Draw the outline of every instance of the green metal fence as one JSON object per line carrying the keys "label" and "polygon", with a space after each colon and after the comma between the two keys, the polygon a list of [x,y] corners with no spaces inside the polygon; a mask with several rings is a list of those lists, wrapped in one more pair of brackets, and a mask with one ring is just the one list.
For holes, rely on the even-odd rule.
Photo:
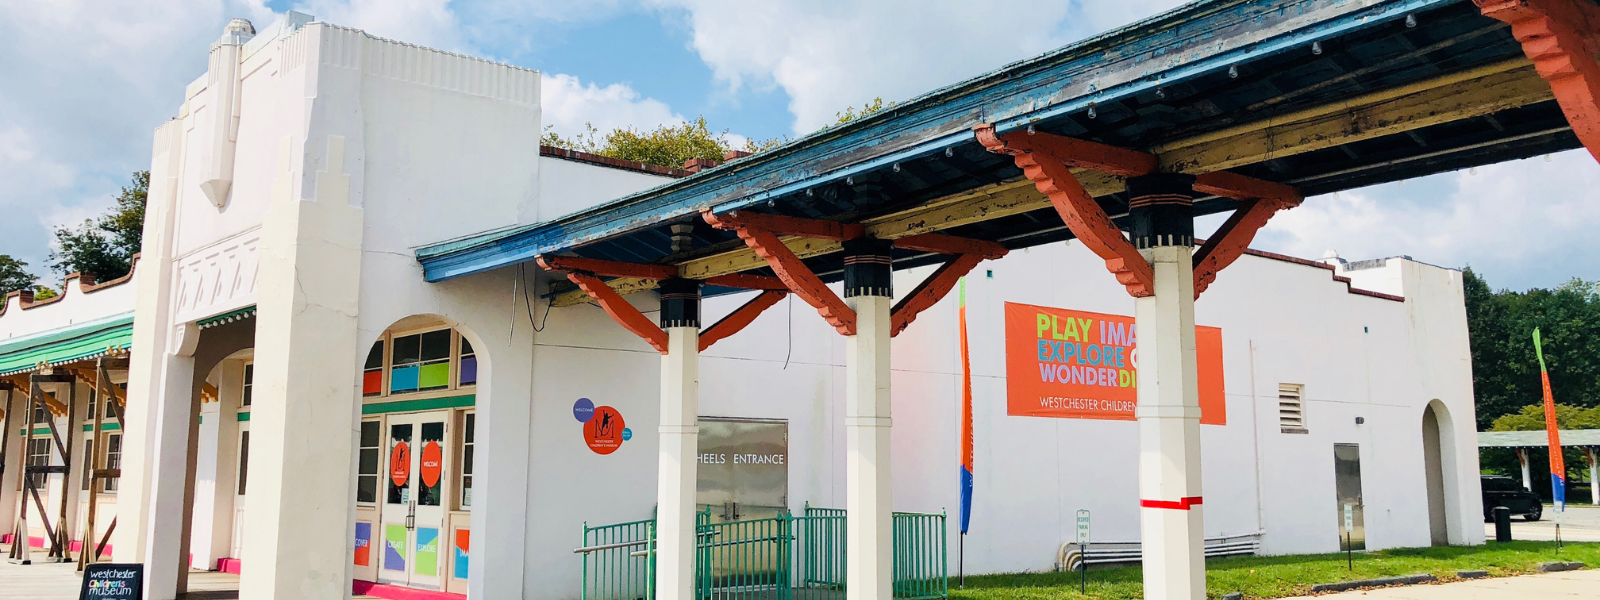
{"label": "green metal fence", "polygon": [[596,527],[584,526],[583,547],[579,549],[583,563],[583,600],[647,600],[654,597],[654,519]]}
{"label": "green metal fence", "polygon": [[[783,514],[771,518],[711,523],[707,512],[697,518],[696,597],[702,600],[827,600],[843,597],[846,584],[846,511],[806,506],[802,516]],[[583,600],[651,600],[654,596],[654,520],[585,528],[583,554]],[[926,600],[948,598],[948,580],[945,514],[894,513],[893,597],[903,600]]]}

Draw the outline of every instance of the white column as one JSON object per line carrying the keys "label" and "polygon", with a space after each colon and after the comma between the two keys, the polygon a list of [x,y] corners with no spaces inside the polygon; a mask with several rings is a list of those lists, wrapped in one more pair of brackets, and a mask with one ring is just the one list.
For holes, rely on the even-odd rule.
{"label": "white column", "polygon": [[27,395],[16,389],[0,391],[0,409],[5,410],[4,418],[0,420],[0,427],[7,428],[9,435],[5,435],[4,464],[0,466],[0,535],[13,534],[16,524],[17,506],[23,461],[23,436],[17,434],[21,431],[21,424],[27,421],[21,416],[30,414],[26,407]]}
{"label": "white column", "polygon": [[1587,448],[1590,469],[1589,478],[1591,493],[1591,503],[1600,507],[1600,465],[1597,465],[1597,459],[1600,459],[1595,448]]}
{"label": "white column", "polygon": [[1195,352],[1192,250],[1186,246],[1158,246],[1142,251],[1154,270],[1154,295],[1136,299],[1138,370],[1136,414],[1139,426],[1139,468],[1144,592],[1146,598],[1158,600],[1202,600],[1206,598],[1203,519],[1201,495],[1199,408]]}
{"label": "white column", "polygon": [[1529,490],[1532,488],[1531,481],[1531,476],[1527,449],[1515,449],[1515,453],[1519,461],[1521,469],[1522,483],[1523,487]]}
{"label": "white column", "polygon": [[890,390],[890,343],[891,297],[862,295],[846,300],[856,314],[857,335],[846,337],[847,366],[846,381],[847,487],[847,600],[891,600],[893,555]]}
{"label": "white column", "polygon": [[698,436],[698,327],[671,327],[666,330],[669,337],[667,354],[663,358],[661,377],[661,410],[656,531],[657,547],[657,598],[664,600],[693,600],[694,594]]}
{"label": "white column", "polygon": [[[358,317],[364,212],[351,201],[354,195],[347,167],[359,171],[363,154],[359,142],[336,135],[321,135],[306,141],[303,160],[286,139],[280,163],[288,170],[302,164],[315,171],[315,190],[293,188],[298,172],[281,172],[261,233],[249,466],[249,518],[245,525],[240,587],[243,600],[318,600],[347,598],[351,592],[355,459],[360,367],[366,348],[358,348]],[[344,36],[347,32],[320,27],[318,35]],[[332,94],[352,101],[357,96]],[[329,106],[330,113],[347,107]],[[336,73],[349,78],[355,71]]]}
{"label": "white column", "polygon": [[150,478],[145,489],[147,505],[145,543],[141,560],[145,565],[146,600],[170,600],[176,597],[180,569],[187,569],[187,558],[180,559],[184,515],[190,508],[185,502],[187,482],[190,424],[194,400],[193,379],[194,361],[193,354],[200,332],[193,322],[178,326],[168,338],[169,348],[162,360],[160,394],[149,399],[146,443],[151,453],[146,457]]}
{"label": "white column", "polygon": [[219,559],[229,558],[236,487],[238,431],[237,413],[242,397],[244,360],[226,359],[218,365],[218,401],[202,405],[200,429],[200,450],[197,462],[191,538],[191,550],[194,568],[214,570]]}

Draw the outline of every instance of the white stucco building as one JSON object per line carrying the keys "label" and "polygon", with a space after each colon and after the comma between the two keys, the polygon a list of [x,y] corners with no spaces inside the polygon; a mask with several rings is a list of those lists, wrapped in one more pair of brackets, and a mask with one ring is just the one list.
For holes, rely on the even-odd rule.
{"label": "white stucco building", "polygon": [[[671,180],[684,173],[541,147],[539,73],[388,40],[291,14],[263,29],[237,20],[211,49],[210,69],[175,97],[175,117],[155,131],[144,250],[131,281],[96,291],[74,287],[49,306],[10,297],[0,317],[0,356],[91,333],[82,324],[113,321],[125,331],[127,422],[119,440],[120,480],[107,497],[118,524],[111,543],[115,561],[145,564],[147,599],[166,600],[181,591],[187,567],[240,571],[242,598],[320,598],[401,588],[491,598],[573,599],[583,592],[585,527],[651,519],[657,509],[663,359],[594,304],[554,307],[545,299],[560,277],[527,263],[432,284],[424,281],[415,248],[487,231],[541,224]],[[1224,272],[1194,306],[1195,324],[1220,329],[1221,415],[1207,413],[1200,430],[1204,533],[1269,555],[1339,550],[1342,505],[1354,498],[1367,548],[1482,543],[1472,380],[1460,273],[1404,258],[1333,264],[1248,252]],[[969,273],[965,286],[973,389],[974,509],[964,554],[967,574],[1057,569],[1080,509],[1091,510],[1096,543],[1140,540],[1139,429],[1131,420],[1019,416],[1008,409],[1007,303],[1133,318],[1136,303],[1080,242],[1057,242],[1014,251]],[[729,439],[761,438],[748,470],[716,470],[729,459],[700,432],[698,498],[717,520],[847,506],[847,341],[792,296],[699,356],[699,417]],[[926,310],[892,345],[892,507],[897,511],[957,514],[962,376],[955,295]],[[11,438],[1,519],[13,519],[22,443]],[[706,317],[729,314],[754,294],[745,292],[706,299]],[[903,296],[934,268],[896,271],[894,289]],[[655,293],[626,297],[655,319]],[[957,526],[945,527],[952,573]],[[73,493],[56,475],[49,494]]]}

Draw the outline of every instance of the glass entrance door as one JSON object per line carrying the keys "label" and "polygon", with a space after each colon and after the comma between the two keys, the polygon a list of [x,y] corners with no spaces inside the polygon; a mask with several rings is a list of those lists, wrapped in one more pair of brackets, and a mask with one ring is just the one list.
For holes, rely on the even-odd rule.
{"label": "glass entrance door", "polygon": [[383,552],[378,577],[380,582],[440,590],[442,562],[441,552],[445,510],[444,505],[448,446],[446,442],[448,415],[444,412],[389,416],[386,426],[388,433],[381,534]]}
{"label": "glass entrance door", "polygon": [[[1339,513],[1340,550],[1365,550],[1364,514],[1359,445],[1353,444],[1334,444],[1337,504]],[[1346,531],[1346,511],[1348,506],[1349,532]]]}

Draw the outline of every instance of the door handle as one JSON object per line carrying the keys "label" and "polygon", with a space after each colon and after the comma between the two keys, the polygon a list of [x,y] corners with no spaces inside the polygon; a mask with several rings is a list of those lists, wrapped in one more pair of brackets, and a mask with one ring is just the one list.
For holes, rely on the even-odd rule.
{"label": "door handle", "polygon": [[413,501],[408,507],[408,513],[406,517],[405,525],[408,530],[413,530],[415,527],[415,517],[416,505]]}

